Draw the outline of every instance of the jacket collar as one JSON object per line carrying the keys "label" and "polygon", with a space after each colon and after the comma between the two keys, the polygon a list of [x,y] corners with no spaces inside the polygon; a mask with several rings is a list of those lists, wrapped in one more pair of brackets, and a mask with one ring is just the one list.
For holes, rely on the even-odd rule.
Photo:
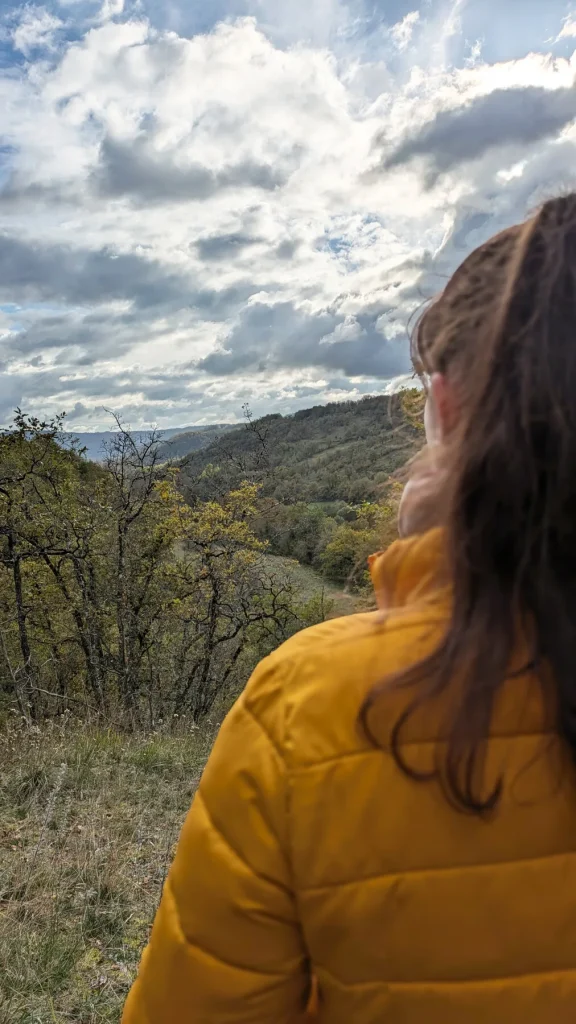
{"label": "jacket collar", "polygon": [[448,581],[446,558],[445,535],[441,528],[436,528],[425,533],[396,541],[386,550],[373,555],[369,559],[369,566],[378,606],[382,610],[407,605],[446,588]]}

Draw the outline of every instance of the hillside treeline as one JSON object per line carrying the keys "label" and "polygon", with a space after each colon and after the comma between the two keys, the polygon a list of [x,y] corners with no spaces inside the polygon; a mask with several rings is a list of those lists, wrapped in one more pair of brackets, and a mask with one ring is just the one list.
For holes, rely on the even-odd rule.
{"label": "hillside treeline", "polygon": [[156,724],[184,714],[199,722],[229,690],[242,685],[258,659],[295,631],[323,614],[313,602],[303,606],[283,575],[277,575],[260,555],[264,547],[254,528],[259,515],[257,485],[241,481],[216,500],[198,497],[187,503],[176,485],[177,473],[161,461],[161,439],[153,434],[141,443],[122,429],[111,443],[102,467],[85,460],[77,446],[63,438],[60,421],[45,423],[18,413],[12,426],[0,436],[0,699],[4,708],[31,720],[70,709],[136,724]]}
{"label": "hillside treeline", "polygon": [[254,421],[247,409],[245,426],[225,433],[203,449],[190,452],[180,463],[183,490],[208,498],[223,493],[244,479],[256,480],[262,484],[262,494],[284,504],[345,502],[353,505],[368,501],[379,501],[388,484],[391,474],[404,464],[422,440],[422,391],[409,389],[390,396],[368,396],[360,400],[329,404],[300,411],[290,416],[270,415]]}
{"label": "hillside treeline", "polygon": [[179,487],[191,504],[200,497],[216,500],[246,479],[259,485],[259,517],[255,520],[254,530],[274,554],[291,557],[319,572],[329,580],[356,591],[367,584],[366,560],[370,553],[395,539],[396,515],[401,486],[395,474],[420,447],[423,439],[422,413],[423,393],[411,388],[394,395],[370,397],[355,402],[333,403],[298,412],[287,418],[276,414],[254,421],[247,410],[245,426],[226,434],[202,450],[190,453],[179,463]]}

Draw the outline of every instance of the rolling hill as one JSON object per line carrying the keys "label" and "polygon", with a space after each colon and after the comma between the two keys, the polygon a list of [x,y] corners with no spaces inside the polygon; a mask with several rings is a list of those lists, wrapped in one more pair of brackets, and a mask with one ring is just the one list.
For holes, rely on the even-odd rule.
{"label": "rolling hill", "polygon": [[215,497],[246,479],[261,483],[263,493],[285,504],[301,501],[327,503],[336,501],[359,502],[377,498],[392,473],[404,464],[422,442],[422,392],[412,389],[389,396],[378,396],[306,409],[289,416],[274,414],[222,433],[205,446],[188,452],[180,461],[182,490],[190,497],[204,498]]}

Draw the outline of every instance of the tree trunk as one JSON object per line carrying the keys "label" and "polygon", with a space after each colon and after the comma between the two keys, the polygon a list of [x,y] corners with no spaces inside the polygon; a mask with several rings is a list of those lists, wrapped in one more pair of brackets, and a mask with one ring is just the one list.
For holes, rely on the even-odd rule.
{"label": "tree trunk", "polygon": [[38,715],[38,703],[35,685],[35,677],[30,640],[28,632],[27,615],[24,602],[21,566],[21,558],[17,551],[13,533],[10,531],[7,536],[9,559],[12,570],[18,629],[20,647],[23,663],[22,668],[24,683],[24,695],[29,707],[30,717],[35,721]]}

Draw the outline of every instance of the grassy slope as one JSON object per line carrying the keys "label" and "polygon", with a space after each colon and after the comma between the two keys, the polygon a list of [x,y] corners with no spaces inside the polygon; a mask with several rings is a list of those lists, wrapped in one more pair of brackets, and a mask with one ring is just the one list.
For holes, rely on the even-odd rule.
{"label": "grassy slope", "polygon": [[209,749],[212,734],[184,731],[180,737],[136,737],[82,730],[69,726],[43,728],[42,733],[5,731],[0,739],[0,1024],[116,1024],[157,905],[167,865]]}
{"label": "grassy slope", "polygon": [[346,593],[342,588],[326,579],[313,569],[303,565],[294,560],[271,554],[262,555],[262,560],[266,563],[268,570],[278,576],[284,576],[289,584],[295,588],[300,602],[304,603],[312,599],[322,596],[326,603],[326,617],[331,618],[342,615],[352,614],[357,609],[358,598],[351,594]]}

